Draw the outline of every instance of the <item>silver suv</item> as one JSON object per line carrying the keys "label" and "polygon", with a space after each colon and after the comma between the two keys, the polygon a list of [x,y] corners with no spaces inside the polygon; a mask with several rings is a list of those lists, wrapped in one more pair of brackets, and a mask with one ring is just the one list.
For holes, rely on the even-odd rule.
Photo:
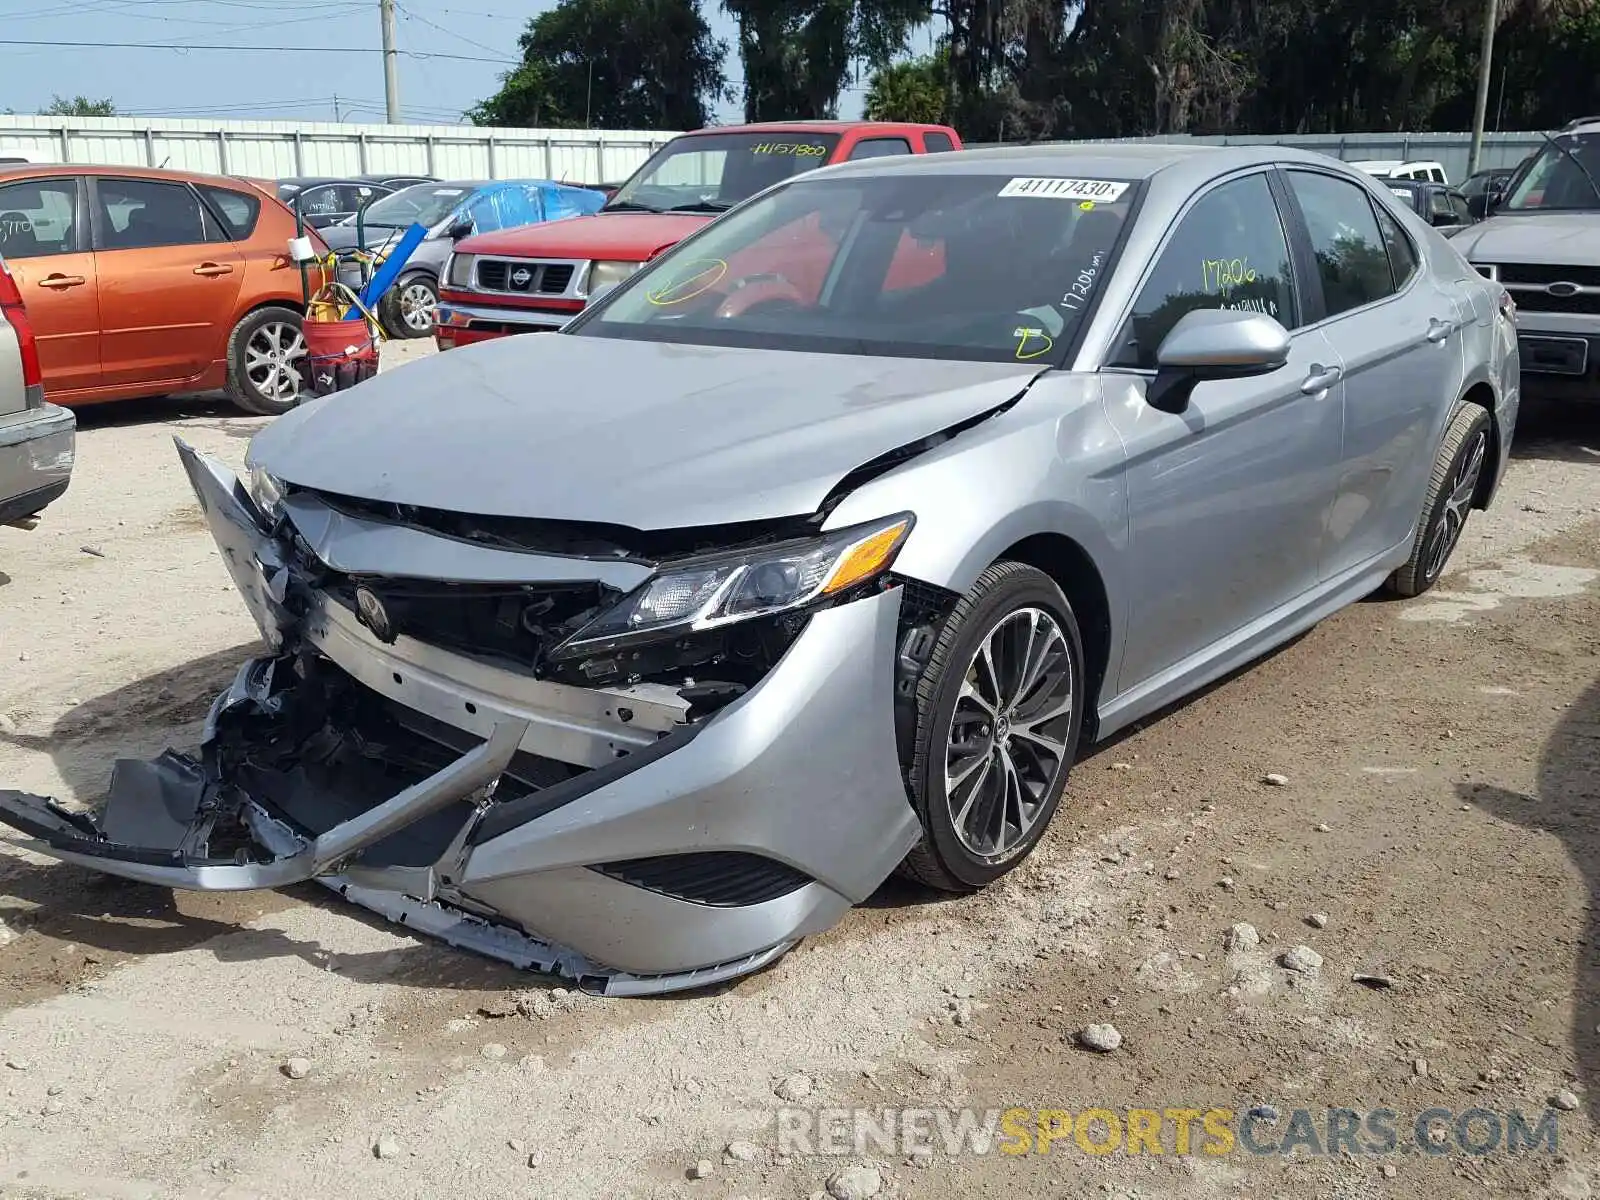
{"label": "silver suv", "polygon": [[76,420],[70,411],[44,402],[39,348],[16,282],[0,258],[0,525],[17,524],[32,518],[67,490],[74,460]]}
{"label": "silver suv", "polygon": [[1483,274],[1504,284],[1516,303],[1522,370],[1530,385],[1535,381],[1584,398],[1600,398],[1600,116],[1570,122],[1519,168],[1489,219],[1454,236],[1453,242]]}

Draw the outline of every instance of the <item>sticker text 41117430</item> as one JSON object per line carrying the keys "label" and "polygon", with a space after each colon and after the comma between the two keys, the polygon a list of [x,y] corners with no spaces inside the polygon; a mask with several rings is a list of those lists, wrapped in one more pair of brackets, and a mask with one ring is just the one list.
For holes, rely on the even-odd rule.
{"label": "sticker text 41117430", "polygon": [[1113,202],[1120,198],[1129,186],[1126,182],[1058,177],[1013,177],[996,193],[1000,197],[1045,198],[1079,201]]}

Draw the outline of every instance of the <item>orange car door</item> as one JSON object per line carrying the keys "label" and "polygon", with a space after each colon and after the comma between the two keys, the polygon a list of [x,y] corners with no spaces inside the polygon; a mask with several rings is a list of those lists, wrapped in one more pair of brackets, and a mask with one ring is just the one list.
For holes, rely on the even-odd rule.
{"label": "orange car door", "polygon": [[193,379],[223,357],[243,276],[243,255],[223,235],[191,186],[180,181],[100,176],[92,184],[102,327],[101,351],[103,378],[110,387],[134,384],[173,387]]}
{"label": "orange car door", "polygon": [[88,210],[81,177],[33,178],[0,185],[0,250],[18,284],[37,339],[46,392],[50,399],[69,401],[100,383],[100,326],[95,257],[90,248]]}

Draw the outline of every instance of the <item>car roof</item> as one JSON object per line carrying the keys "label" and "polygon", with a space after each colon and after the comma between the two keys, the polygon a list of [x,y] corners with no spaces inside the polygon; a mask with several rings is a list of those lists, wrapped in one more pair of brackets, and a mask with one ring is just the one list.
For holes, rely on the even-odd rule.
{"label": "car roof", "polygon": [[58,178],[62,176],[80,176],[97,175],[197,183],[214,186],[237,187],[250,181],[245,177],[163,168],[155,168],[115,164],[58,164],[0,164],[0,180],[10,181],[32,178]]}
{"label": "car roof", "polygon": [[1280,146],[1260,145],[1223,146],[1141,142],[1021,144],[965,150],[959,154],[935,155],[902,155],[858,160],[818,169],[829,174],[999,174],[1059,176],[1069,172],[1072,176],[1140,181],[1170,170],[1209,175],[1212,169],[1225,170],[1282,162],[1329,167],[1348,166],[1326,154]]}
{"label": "car roof", "polygon": [[1563,125],[1559,132],[1579,132],[1588,133],[1600,131],[1600,116],[1584,116],[1572,120]]}
{"label": "car roof", "polygon": [[864,130],[889,132],[912,130],[948,132],[949,126],[912,122],[892,122],[825,120],[779,121],[708,127],[692,131],[680,136],[705,136],[732,133],[788,133],[827,132],[842,133],[854,130]]}

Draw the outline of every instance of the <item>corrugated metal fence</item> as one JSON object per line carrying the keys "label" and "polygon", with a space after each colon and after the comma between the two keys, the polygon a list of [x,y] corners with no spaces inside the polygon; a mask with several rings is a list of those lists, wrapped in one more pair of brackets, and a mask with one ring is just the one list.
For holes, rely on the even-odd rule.
{"label": "corrugated metal fence", "polygon": [[[416,126],[134,118],[67,118],[0,115],[0,154],[15,150],[48,161],[164,166],[217,173],[276,178],[292,175],[345,175],[371,172],[422,173],[448,178],[552,178],[578,182],[618,182],[675,134],[666,132],[487,128],[456,125]],[[1465,178],[1470,142],[1469,133],[1380,133],[1376,134],[1168,136],[1084,141],[1158,141],[1207,144],[1279,144],[1324,152],[1343,159],[1435,160],[1442,163],[1451,181]],[[1481,166],[1512,166],[1543,143],[1537,132],[1486,134]]]}
{"label": "corrugated metal fence", "polygon": [[589,183],[621,181],[672,135],[664,132],[490,128],[455,125],[412,126],[141,118],[67,118],[0,115],[0,153],[22,153],[42,161],[168,167],[205,172],[275,178],[296,175],[348,175],[372,172],[421,173],[446,178],[546,178]]}
{"label": "corrugated metal fence", "polygon": [[[1187,144],[1238,145],[1282,145],[1325,153],[1344,160],[1368,160],[1437,161],[1443,166],[1449,179],[1457,184],[1465,179],[1470,151],[1471,133],[1446,132],[1442,133],[1390,133],[1306,135],[1222,135],[1206,136],[1174,135],[1143,138],[1081,139],[1087,142],[1125,142],[1148,141]],[[1545,143],[1539,133],[1486,133],[1479,168],[1515,166],[1527,155]]]}

